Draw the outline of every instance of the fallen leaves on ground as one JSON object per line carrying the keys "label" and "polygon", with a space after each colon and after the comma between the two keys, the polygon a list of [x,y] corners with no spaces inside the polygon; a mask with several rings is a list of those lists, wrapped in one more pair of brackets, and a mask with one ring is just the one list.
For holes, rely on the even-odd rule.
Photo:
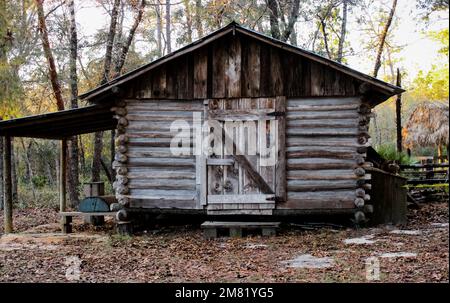
{"label": "fallen leaves on ground", "polygon": [[[81,260],[79,281],[84,282],[366,282],[366,258],[374,256],[380,258],[380,282],[448,282],[449,241],[448,226],[441,223],[448,223],[448,203],[429,203],[416,210],[411,210],[406,225],[393,227],[385,226],[371,228],[335,230],[322,228],[313,230],[285,229],[276,237],[221,238],[213,240],[205,240],[198,226],[187,225],[160,229],[157,233],[148,233],[131,237],[114,235],[111,221],[105,227],[97,228],[84,225],[79,220],[75,222],[75,234],[60,237],[53,234],[51,240],[31,234],[8,239],[3,236],[0,248],[0,281],[29,282],[66,282],[67,258],[75,256]],[[14,212],[15,229],[21,231],[54,232],[58,217],[56,211],[47,209],[27,209]],[[287,266],[285,262],[304,254],[309,254],[318,258],[330,258],[334,260],[333,266],[325,268],[296,268]],[[343,240],[368,236],[376,241],[370,244],[345,244]],[[391,233],[395,230],[420,230],[420,234]],[[379,257],[386,253],[397,257]],[[0,224],[4,223],[0,214]]]}

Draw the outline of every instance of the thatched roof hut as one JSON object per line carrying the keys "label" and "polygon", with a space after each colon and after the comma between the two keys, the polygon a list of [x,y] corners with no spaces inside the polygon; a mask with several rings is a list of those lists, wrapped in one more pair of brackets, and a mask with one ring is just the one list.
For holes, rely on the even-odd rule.
{"label": "thatched roof hut", "polygon": [[448,102],[423,102],[413,111],[403,131],[403,135],[405,139],[405,146],[410,148],[414,146],[426,147],[431,146],[448,146],[449,142],[449,106]]}

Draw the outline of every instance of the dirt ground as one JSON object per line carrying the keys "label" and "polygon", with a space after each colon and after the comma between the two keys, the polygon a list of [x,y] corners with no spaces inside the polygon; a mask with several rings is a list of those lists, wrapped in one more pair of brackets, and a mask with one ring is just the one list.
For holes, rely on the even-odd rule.
{"label": "dirt ground", "polygon": [[[110,224],[99,230],[76,221],[74,234],[64,236],[58,232],[57,211],[46,209],[28,209],[15,212],[15,228],[19,233],[2,236],[0,240],[0,282],[65,282],[70,281],[93,282],[366,282],[375,277],[374,282],[449,282],[449,215],[447,203],[429,203],[416,210],[409,210],[408,224],[404,226],[385,226],[358,229],[346,228],[342,229],[322,228],[307,230],[299,227],[283,229],[277,237],[220,238],[215,240],[205,240],[198,226],[164,227],[131,237],[114,235]],[[379,264],[379,276],[373,276],[375,264]],[[4,220],[0,214],[1,227]]]}

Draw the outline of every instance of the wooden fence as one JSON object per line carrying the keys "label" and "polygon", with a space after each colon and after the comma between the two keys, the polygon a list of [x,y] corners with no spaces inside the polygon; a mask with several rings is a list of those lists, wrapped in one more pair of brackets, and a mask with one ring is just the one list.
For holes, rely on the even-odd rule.
{"label": "wooden fence", "polygon": [[400,165],[401,171],[401,175],[407,178],[407,184],[413,185],[426,184],[430,184],[428,185],[447,183],[449,182],[449,162],[445,163],[428,163],[424,164],[404,165]]}

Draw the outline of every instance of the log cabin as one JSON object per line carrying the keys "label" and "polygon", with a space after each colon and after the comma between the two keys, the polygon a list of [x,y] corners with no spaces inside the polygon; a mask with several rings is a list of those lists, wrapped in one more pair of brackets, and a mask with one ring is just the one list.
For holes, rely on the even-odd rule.
{"label": "log cabin", "polygon": [[[189,45],[116,78],[80,96],[91,103],[89,107],[0,122],[0,135],[8,137],[23,136],[65,140],[73,135],[103,130],[115,129],[115,155],[113,165],[115,172],[114,191],[124,219],[129,213],[153,210],[180,210],[211,215],[253,215],[266,216],[311,213],[350,213],[358,221],[365,220],[366,214],[373,211],[371,175],[372,164],[367,157],[367,150],[370,145],[368,127],[373,108],[393,96],[400,94],[405,90],[318,55],[245,28],[234,22]],[[64,204],[65,194],[60,200]]]}

